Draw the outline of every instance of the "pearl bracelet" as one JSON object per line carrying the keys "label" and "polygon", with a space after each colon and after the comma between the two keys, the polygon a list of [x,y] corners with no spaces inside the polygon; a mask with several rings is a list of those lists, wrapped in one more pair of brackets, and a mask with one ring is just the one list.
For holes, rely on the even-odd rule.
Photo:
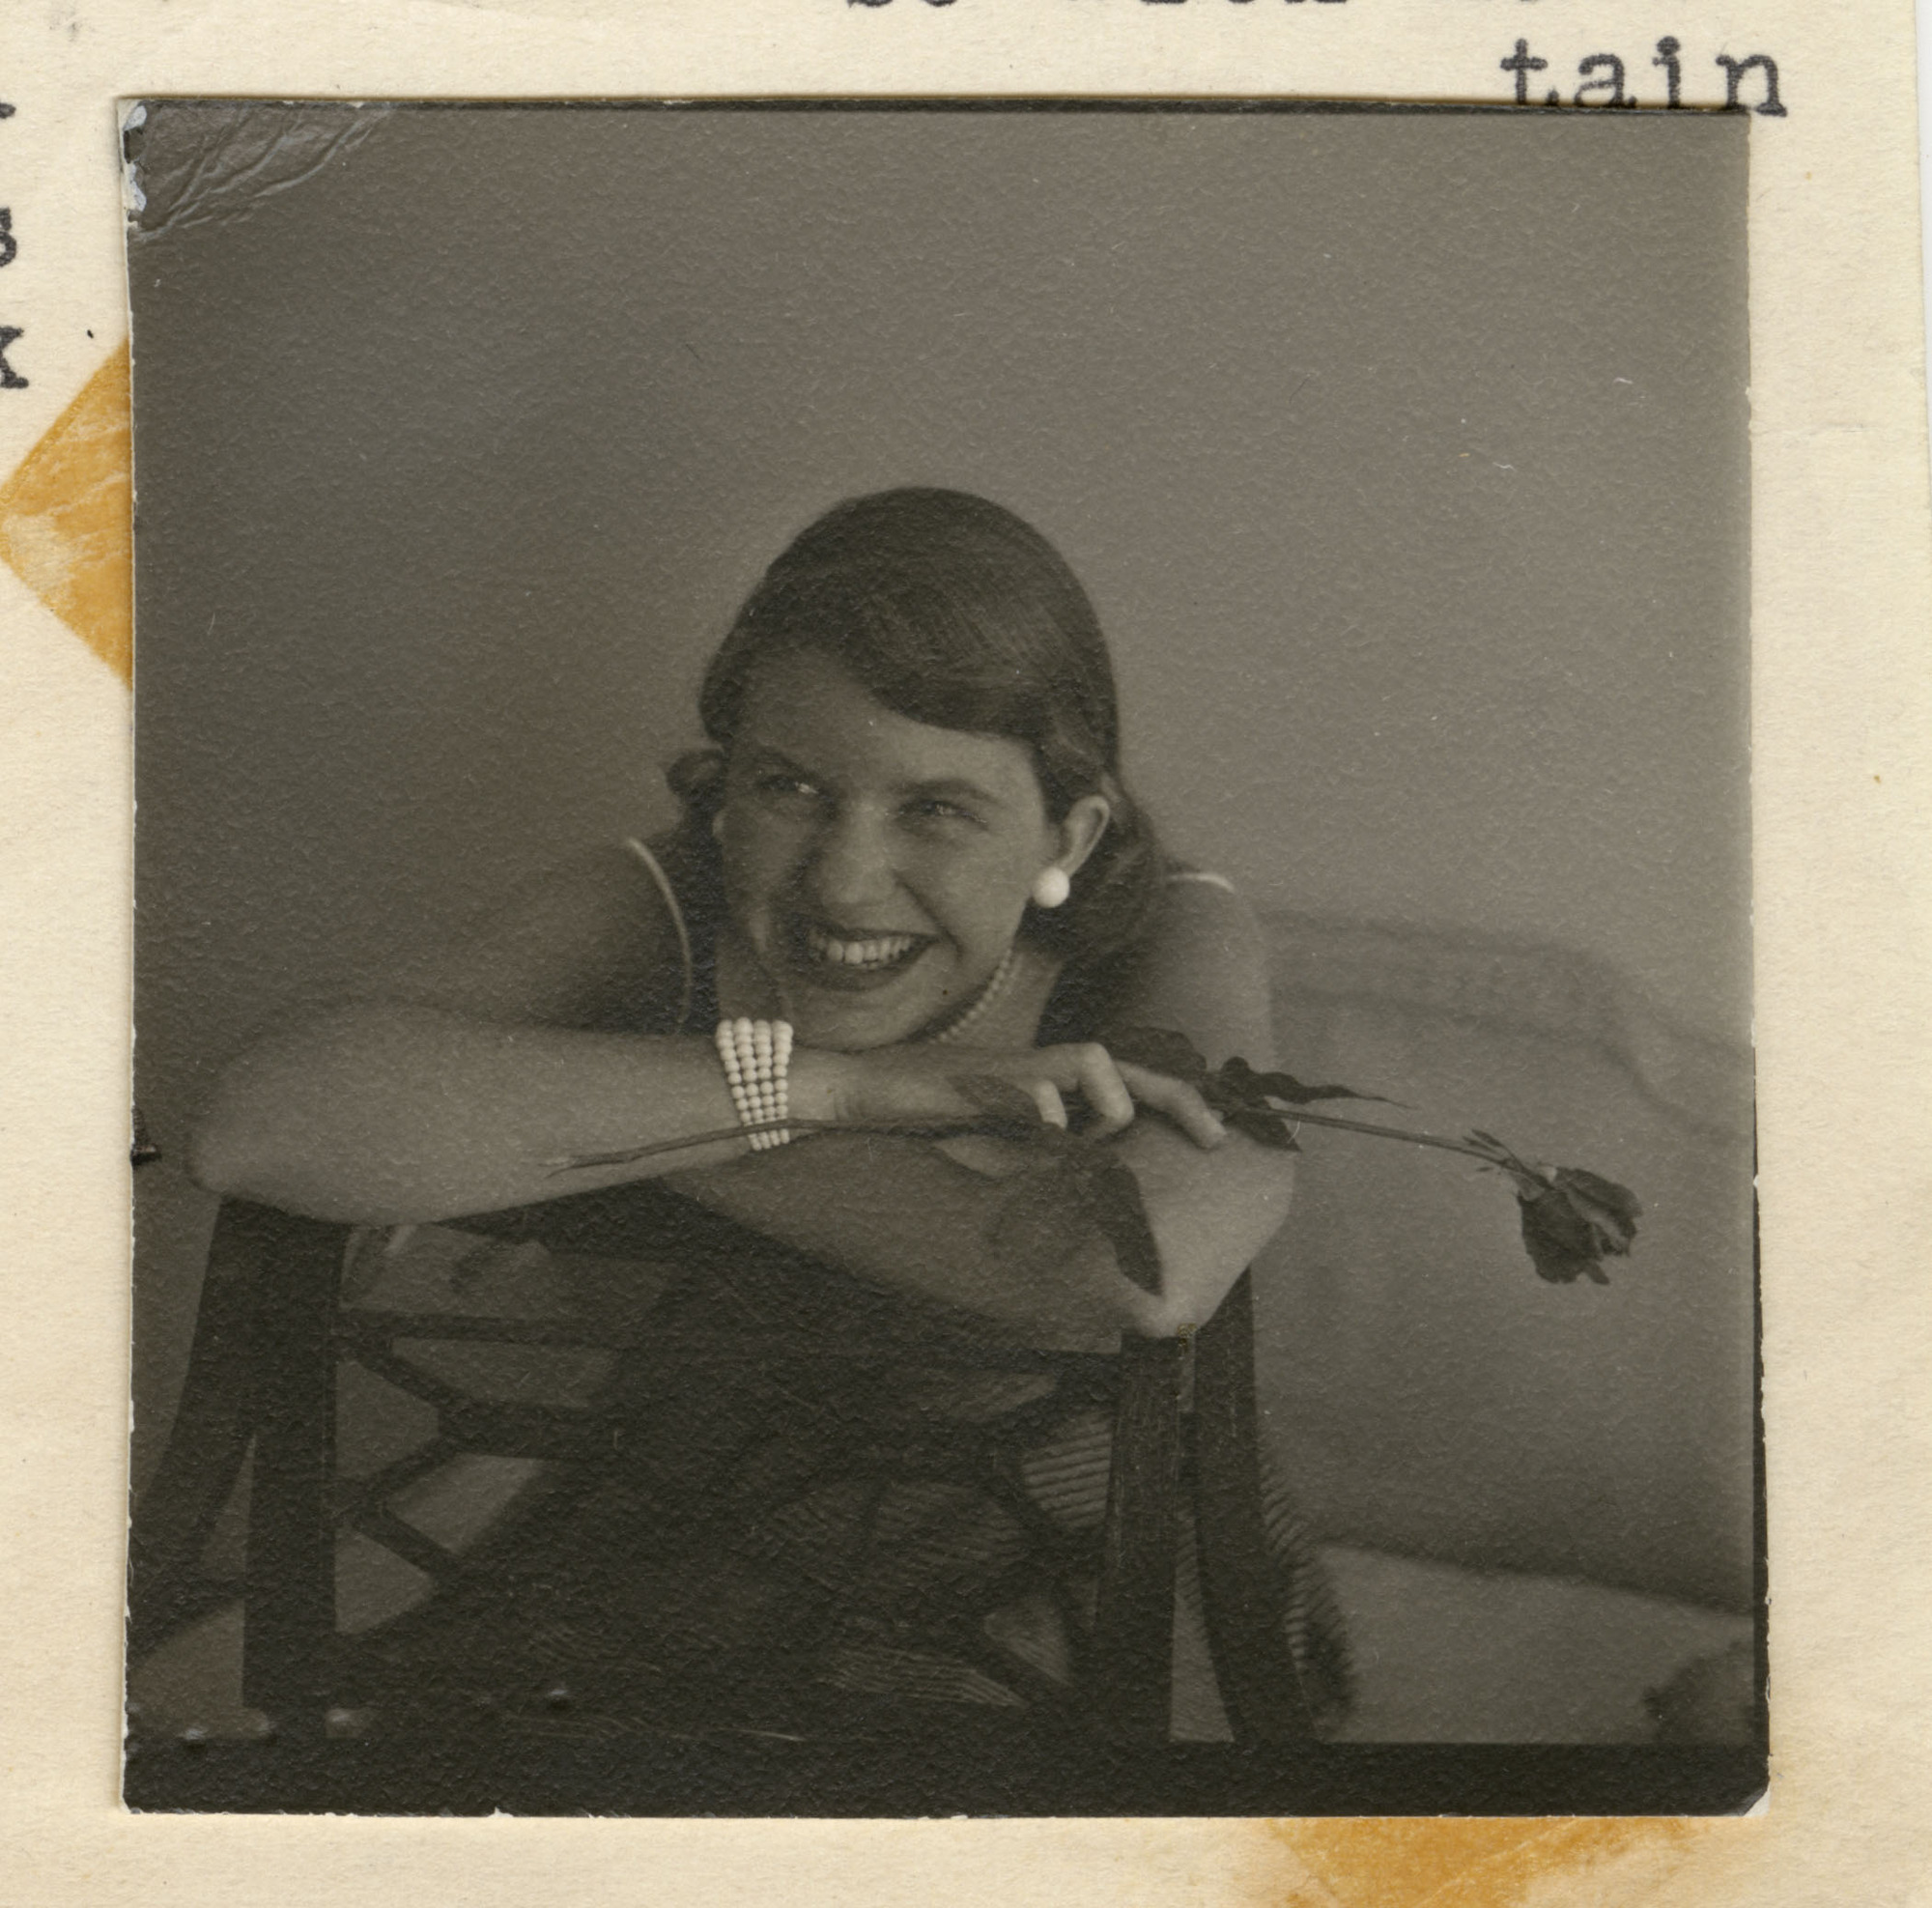
{"label": "pearl bracelet", "polygon": [[[742,1018],[720,1020],[714,1038],[740,1123],[750,1128],[784,1120],[788,1113],[788,1065],[793,1043],[793,1027],[787,1022]],[[774,1130],[751,1132],[747,1137],[753,1150],[766,1150],[787,1143],[793,1135],[781,1126]]]}

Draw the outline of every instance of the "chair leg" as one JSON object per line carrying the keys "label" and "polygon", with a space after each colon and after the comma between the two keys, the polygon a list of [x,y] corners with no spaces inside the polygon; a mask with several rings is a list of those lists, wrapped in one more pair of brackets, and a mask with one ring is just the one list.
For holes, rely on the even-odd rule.
{"label": "chair leg", "polygon": [[331,1502],[336,1363],[334,1326],[347,1228],[247,1206],[240,1221],[254,1232],[261,1247],[252,1325],[257,1388],[254,1403],[255,1457],[250,1505],[243,1654],[243,1699],[286,1728],[305,1734],[319,1729],[329,1701],[335,1642],[334,1572],[335,1532]]}
{"label": "chair leg", "polygon": [[1179,1340],[1130,1340],[1123,1346],[1091,1668],[1093,1709],[1102,1729],[1122,1742],[1165,1743],[1170,1729],[1173,1635],[1180,1466],[1180,1398],[1186,1348]]}
{"label": "chair leg", "polygon": [[1207,1630],[1221,1694],[1238,1741],[1284,1742],[1313,1739],[1312,1717],[1289,1639],[1283,1597],[1269,1549],[1260,1478],[1251,1274],[1244,1274],[1196,1340],[1195,1443],[1198,1545]]}
{"label": "chair leg", "polygon": [[246,1209],[224,1205],[211,1243],[189,1360],[167,1446],[133,1513],[129,1544],[129,1654],[139,1658],[203,1609],[200,1559],[220,1512],[234,1492],[250,1440],[254,1303],[261,1250],[255,1232],[240,1216]]}

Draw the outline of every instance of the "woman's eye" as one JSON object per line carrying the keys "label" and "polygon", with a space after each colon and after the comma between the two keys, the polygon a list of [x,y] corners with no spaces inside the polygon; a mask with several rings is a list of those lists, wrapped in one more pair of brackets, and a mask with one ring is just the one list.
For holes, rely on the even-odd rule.
{"label": "woman's eye", "polygon": [[759,777],[755,785],[760,793],[779,798],[814,795],[817,790],[800,776],[775,771]]}
{"label": "woman's eye", "polygon": [[923,820],[974,823],[978,818],[973,812],[957,804],[939,798],[923,798],[911,805],[910,812],[915,818]]}

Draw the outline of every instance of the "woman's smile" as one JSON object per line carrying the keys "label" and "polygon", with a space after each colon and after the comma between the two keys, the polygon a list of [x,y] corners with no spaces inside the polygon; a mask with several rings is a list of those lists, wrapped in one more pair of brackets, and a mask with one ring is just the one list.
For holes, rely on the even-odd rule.
{"label": "woman's smile", "polygon": [[809,984],[829,986],[843,991],[864,991],[886,985],[904,976],[934,943],[933,936],[890,930],[831,927],[808,917],[795,920],[786,938],[789,969]]}

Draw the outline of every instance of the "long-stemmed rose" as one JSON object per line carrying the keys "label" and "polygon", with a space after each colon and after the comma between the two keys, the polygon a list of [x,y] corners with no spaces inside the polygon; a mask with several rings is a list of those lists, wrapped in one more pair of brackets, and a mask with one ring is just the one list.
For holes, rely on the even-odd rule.
{"label": "long-stemmed rose", "polygon": [[[1603,1260],[1629,1255],[1642,1209],[1630,1189],[1579,1167],[1532,1166],[1493,1135],[1475,1129],[1459,1139],[1312,1110],[1317,1103],[1342,1099],[1394,1103],[1339,1084],[1309,1085],[1283,1071],[1259,1071],[1238,1056],[1212,1069],[1185,1037],[1170,1030],[1133,1028],[1108,1039],[1112,1056],[1190,1083],[1226,1125],[1261,1145],[1297,1152],[1294,1128],[1303,1123],[1466,1155],[1509,1178],[1519,1205],[1523,1246],[1537,1273],[1548,1283],[1608,1282]],[[976,1111],[961,1119],[912,1123],[848,1123],[788,1119],[755,1126],[732,1126],[623,1152],[573,1157],[556,1168],[561,1173],[622,1164],[766,1130],[883,1132],[935,1138],[980,1132],[1022,1143],[1024,1172],[1051,1179],[1055,1197],[1087,1216],[1108,1239],[1125,1275],[1150,1292],[1160,1289],[1160,1263],[1136,1177],[1113,1150],[1047,1121],[1030,1096],[1009,1082],[987,1075],[964,1075],[954,1082]]]}
{"label": "long-stemmed rose", "polygon": [[1519,1203],[1523,1245],[1538,1274],[1551,1283],[1570,1283],[1581,1276],[1607,1285],[1603,1260],[1629,1254],[1643,1209],[1630,1189],[1580,1167],[1531,1166],[1495,1136],[1476,1129],[1460,1139],[1310,1111],[1313,1103],[1335,1099],[1380,1099],[1339,1085],[1308,1086],[1283,1071],[1258,1072],[1238,1057],[1212,1070],[1185,1038],[1167,1030],[1132,1030],[1109,1042],[1115,1055],[1189,1081],[1226,1123],[1265,1146],[1298,1151],[1290,1123],[1305,1123],[1473,1156],[1510,1179]]}

